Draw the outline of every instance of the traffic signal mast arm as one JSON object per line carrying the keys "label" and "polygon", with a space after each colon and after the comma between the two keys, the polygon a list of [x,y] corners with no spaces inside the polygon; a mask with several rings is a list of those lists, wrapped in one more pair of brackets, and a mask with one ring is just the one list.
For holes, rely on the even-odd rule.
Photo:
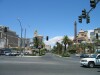
{"label": "traffic signal mast arm", "polygon": [[85,9],[83,10],[82,11],[82,15],[78,17],[79,21],[79,23],[82,23],[82,18],[86,19],[87,24],[90,23],[90,18],[89,14],[96,6],[99,2],[100,0],[90,0],[90,6],[92,7],[87,13]]}
{"label": "traffic signal mast arm", "polygon": [[[89,14],[94,8],[92,7],[87,13],[88,16]],[[96,6],[98,4],[100,0],[97,0],[96,2]]]}

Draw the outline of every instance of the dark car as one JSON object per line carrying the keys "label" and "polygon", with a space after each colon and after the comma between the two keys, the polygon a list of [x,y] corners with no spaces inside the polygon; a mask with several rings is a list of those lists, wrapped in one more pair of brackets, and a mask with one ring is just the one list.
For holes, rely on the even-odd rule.
{"label": "dark car", "polygon": [[11,50],[12,49],[7,48],[3,48],[1,49],[0,50],[0,55],[10,56]]}
{"label": "dark car", "polygon": [[5,53],[3,49],[0,49],[0,55],[5,55]]}
{"label": "dark car", "polygon": [[81,53],[80,58],[86,58],[90,56],[87,54],[82,54]]}

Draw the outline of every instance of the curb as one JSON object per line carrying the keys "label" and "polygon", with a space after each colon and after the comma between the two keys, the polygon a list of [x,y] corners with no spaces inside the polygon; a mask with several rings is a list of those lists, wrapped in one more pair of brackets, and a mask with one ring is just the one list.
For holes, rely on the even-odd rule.
{"label": "curb", "polygon": [[18,57],[43,57],[41,56],[15,56]]}

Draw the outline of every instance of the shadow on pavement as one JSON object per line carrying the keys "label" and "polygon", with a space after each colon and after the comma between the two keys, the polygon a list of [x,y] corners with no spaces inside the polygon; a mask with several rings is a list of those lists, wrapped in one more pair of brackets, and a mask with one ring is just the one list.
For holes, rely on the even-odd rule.
{"label": "shadow on pavement", "polygon": [[[84,66],[79,66],[84,68],[88,68],[90,67]],[[97,68],[100,69],[100,66],[96,66],[93,68]]]}
{"label": "shadow on pavement", "polygon": [[[99,69],[97,72],[100,72],[100,67],[100,66],[95,66],[94,69],[97,68],[95,69]],[[84,68],[88,68],[90,67],[84,66],[79,66]]]}

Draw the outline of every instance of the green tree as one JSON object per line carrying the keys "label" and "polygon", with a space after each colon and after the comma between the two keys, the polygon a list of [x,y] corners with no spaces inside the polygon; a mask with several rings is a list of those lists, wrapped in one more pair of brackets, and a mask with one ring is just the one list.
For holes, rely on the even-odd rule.
{"label": "green tree", "polygon": [[34,44],[33,42],[35,48],[39,48],[38,47],[40,43],[39,44],[39,39],[36,37],[34,37],[33,40]]}
{"label": "green tree", "polygon": [[55,53],[57,53],[57,47],[55,46],[53,46],[52,52]]}
{"label": "green tree", "polygon": [[100,40],[98,38],[97,40],[96,38],[95,43],[97,50],[97,54],[98,52],[98,48],[100,44]]}
{"label": "green tree", "polygon": [[85,53],[85,44],[81,43],[80,43],[78,47],[79,47],[80,50],[82,50],[82,53]]}
{"label": "green tree", "polygon": [[68,44],[70,47],[73,43],[73,41],[69,39],[68,40]]}
{"label": "green tree", "polygon": [[71,54],[76,53],[77,49],[77,47],[75,43],[74,45],[72,45],[68,46],[68,50]]}
{"label": "green tree", "polygon": [[64,45],[64,54],[66,51],[66,46],[69,42],[69,39],[67,35],[65,36],[64,37],[62,42]]}
{"label": "green tree", "polygon": [[61,44],[58,42],[56,42],[57,49],[57,53],[60,54],[62,54],[62,46],[63,48],[62,44]]}

